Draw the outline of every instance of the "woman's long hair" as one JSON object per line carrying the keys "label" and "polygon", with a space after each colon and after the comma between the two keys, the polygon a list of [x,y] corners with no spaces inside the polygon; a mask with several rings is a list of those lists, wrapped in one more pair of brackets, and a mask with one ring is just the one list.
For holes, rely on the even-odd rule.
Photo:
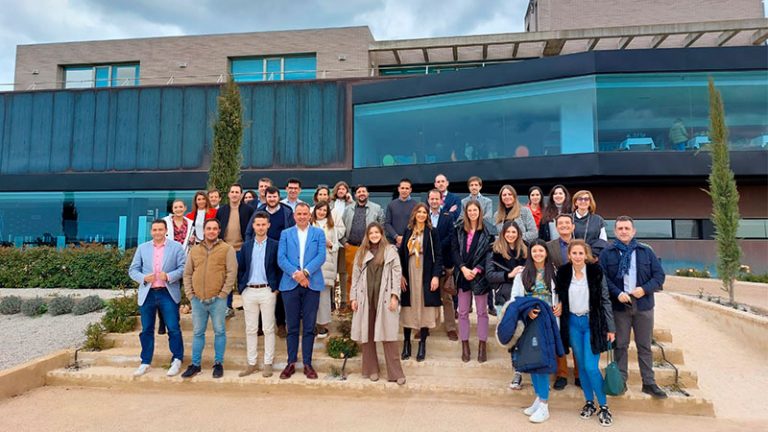
{"label": "woman's long hair", "polygon": [[206,212],[212,208],[209,200],[208,195],[205,191],[198,191],[193,195],[191,210],[192,208],[195,213],[199,209],[197,205],[197,197],[199,196],[203,196],[205,200],[206,205],[205,208]]}
{"label": "woman's long hair", "polygon": [[[549,291],[556,272],[555,267],[551,259],[545,242],[540,239],[536,239],[531,242],[529,251],[532,251],[533,247],[538,246],[543,247],[547,254],[544,263],[544,282],[545,286]],[[536,282],[537,270],[531,253],[529,253],[522,274],[521,274],[523,286],[526,292],[532,292]]]}
{"label": "woman's long hair", "polygon": [[[519,226],[515,221],[505,221],[501,230],[496,239],[493,245],[493,252],[500,254],[507,260],[511,259],[512,256],[510,252],[511,250],[515,251],[515,259],[526,258],[528,257],[528,250],[523,240]],[[505,237],[505,233],[512,228],[516,229],[517,234],[517,238],[513,244],[508,243]]]}
{"label": "woman's long hair", "polygon": [[383,226],[377,222],[371,222],[367,227],[365,236],[355,256],[355,262],[361,270],[366,255],[369,250],[371,250],[371,244],[369,240],[369,236],[371,229],[377,229],[381,235],[381,239],[378,244],[378,248],[372,261],[376,265],[383,265],[386,250],[389,246],[389,243],[386,238]]}
{"label": "woman's long hair", "polygon": [[417,224],[416,219],[416,214],[418,209],[422,208],[427,212],[427,217],[424,223],[425,227],[425,230],[432,229],[431,219],[429,216],[429,209],[427,205],[419,201],[414,207],[409,218],[407,227],[411,230],[415,228]]}
{"label": "woman's long hair", "polygon": [[484,226],[483,219],[484,217],[482,209],[478,201],[474,200],[469,200],[464,208],[463,219],[463,228],[465,232],[469,233],[472,229],[472,223],[469,219],[467,212],[470,206],[475,206],[478,210],[479,215],[475,227],[475,231],[484,231]]}
{"label": "woman's long hair", "polygon": [[319,201],[315,206],[312,212],[311,217],[310,223],[314,225],[318,219],[317,218],[317,210],[321,208],[325,207],[327,212],[326,215],[326,221],[327,219],[326,226],[329,228],[334,228],[334,223],[329,204],[327,201]]}
{"label": "woman's long hair", "polygon": [[[507,220],[514,220],[520,216],[520,205],[518,201],[518,195],[514,187],[510,185],[503,185],[500,190],[498,196],[499,205],[495,217],[495,223],[501,223]],[[504,191],[508,191],[512,193],[514,200],[511,208],[507,213],[506,207],[502,199],[502,195]]]}
{"label": "woman's long hair", "polygon": [[[593,256],[591,248],[588,243],[587,243],[582,239],[572,239],[568,245],[567,250],[569,256],[572,249],[577,246],[581,246],[584,248],[586,257],[585,262],[588,263],[594,263],[598,260]],[[570,256],[569,259],[570,262]]]}
{"label": "woman's long hair", "polygon": [[[566,187],[560,184],[554,185],[550,191],[547,204],[543,212],[542,221],[548,222],[553,220],[561,213],[572,213],[571,196]],[[565,198],[560,209],[558,209],[553,199],[553,195],[558,188],[562,190],[565,196]]]}

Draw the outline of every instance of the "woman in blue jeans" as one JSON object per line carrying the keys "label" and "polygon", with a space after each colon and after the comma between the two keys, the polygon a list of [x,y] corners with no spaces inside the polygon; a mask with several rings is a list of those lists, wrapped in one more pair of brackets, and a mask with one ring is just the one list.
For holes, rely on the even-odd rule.
{"label": "woman in blue jeans", "polygon": [[[567,247],[569,262],[560,267],[555,278],[556,291],[562,308],[562,314],[560,318],[560,328],[563,345],[567,353],[569,347],[574,350],[583,392],[586,402],[579,415],[585,420],[596,413],[601,426],[610,426],[612,422],[612,415],[607,405],[606,395],[603,389],[603,379],[598,364],[601,353],[607,350],[607,342],[615,340],[615,325],[607,285],[600,266],[596,264],[589,245],[582,240],[573,240]],[[599,405],[599,412],[594,403],[595,397]]]}
{"label": "woman in blue jeans", "polygon": [[[515,297],[531,296],[542,300],[551,306],[556,317],[560,316],[562,307],[557,300],[554,281],[556,269],[548,255],[548,250],[545,242],[539,239],[531,241],[529,256],[521,273],[514,278],[511,295]],[[548,400],[550,375],[545,373],[531,373],[531,380],[536,394],[536,398],[532,405],[523,411],[532,423],[541,423],[549,419]],[[535,309],[528,313],[529,320],[535,320],[540,312]]]}

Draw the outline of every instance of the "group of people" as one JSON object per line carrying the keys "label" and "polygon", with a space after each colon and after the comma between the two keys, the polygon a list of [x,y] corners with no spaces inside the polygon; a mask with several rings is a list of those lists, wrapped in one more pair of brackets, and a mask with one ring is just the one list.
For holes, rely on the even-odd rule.
{"label": "group of people", "polygon": [[[316,188],[311,205],[300,200],[301,182],[290,178],[285,200],[269,178],[259,179],[257,191],[244,191],[238,183],[228,188],[228,204],[220,205],[219,191],[197,192],[188,215],[183,201],[174,201],[171,216],[152,222],[152,240],[139,246],[128,273],[138,282],[141,317],[141,364],[134,374],[143,375],[150,367],[154,345],[155,318],[160,313],[167,329],[173,359],[167,375],[179,374],[184,351],[179,324],[180,281],[191,303],[193,327],[192,361],[181,377],[188,378],[199,373],[208,317],[214,330],[214,378],[222,376],[226,342],[225,319],[233,315],[232,292],[236,286],[243,301],[248,365],[240,377],[257,372],[258,334],[264,333],[263,377],[272,376],[276,335],[287,338],[288,361],[279,378],[288,380],[295,372],[300,338],[304,373],[309,380],[318,378],[311,362],[314,338],[327,336],[333,308],[352,312],[351,338],[362,345],[362,376],[377,382],[380,372],[375,343],[382,342],[388,381],[406,384],[401,361],[412,357],[412,333],[419,334],[415,360],[425,361],[430,330],[443,323],[448,339],[461,343],[461,361],[472,360],[470,313],[477,314],[477,362],[486,362],[490,315],[499,315],[497,338],[509,346],[515,373],[509,388],[521,389],[523,373],[530,373],[537,399],[523,412],[536,424],[548,419],[550,374],[556,374],[554,388],[561,391],[567,384],[568,366],[565,354],[572,349],[575,383],[582,388],[586,402],[580,414],[584,419],[596,414],[601,426],[612,424],[598,364],[600,354],[615,343],[615,357],[625,380],[630,330],[634,332],[644,392],[661,399],[667,395],[656,385],[652,369],[653,295],[663,284],[664,274],[652,248],[635,240],[634,220],[627,216],[616,218],[614,242],[609,243],[603,218],[597,214],[595,199],[587,189],[571,194],[562,184],[552,188],[546,201],[541,187],[530,187],[527,204],[521,204],[514,186],[501,186],[495,212],[493,200],[482,195],[482,178],[468,178],[469,195],[461,199],[450,191],[447,177],[438,174],[424,204],[412,198],[412,181],[403,178],[398,185],[398,196],[384,208],[370,201],[367,186],[359,185],[353,190],[343,180],[332,188],[322,185]],[[531,344],[544,347],[545,363],[531,361]]]}

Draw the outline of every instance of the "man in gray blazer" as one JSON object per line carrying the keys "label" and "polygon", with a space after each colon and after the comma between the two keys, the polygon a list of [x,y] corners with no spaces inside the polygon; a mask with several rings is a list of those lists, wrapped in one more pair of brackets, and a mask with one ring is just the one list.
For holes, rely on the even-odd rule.
{"label": "man in gray blazer", "polygon": [[493,203],[491,199],[484,196],[480,193],[482,186],[482,179],[477,176],[473,176],[468,179],[467,183],[470,194],[461,200],[461,206],[460,213],[463,213],[464,208],[470,200],[474,200],[478,202],[484,215],[484,224],[488,227],[493,227],[494,225]]}
{"label": "man in gray blazer", "polygon": [[159,309],[165,321],[172,358],[171,365],[167,372],[167,376],[174,376],[179,373],[184,353],[184,349],[179,320],[179,303],[181,299],[180,284],[183,274],[186,258],[185,252],[180,244],[165,237],[168,229],[165,220],[159,219],[152,222],[151,227],[152,240],[138,246],[129,269],[129,276],[139,284],[138,301],[140,309],[142,329],[140,334],[141,350],[141,364],[133,375],[140,376],[149,371],[154,351],[154,337],[155,319]]}

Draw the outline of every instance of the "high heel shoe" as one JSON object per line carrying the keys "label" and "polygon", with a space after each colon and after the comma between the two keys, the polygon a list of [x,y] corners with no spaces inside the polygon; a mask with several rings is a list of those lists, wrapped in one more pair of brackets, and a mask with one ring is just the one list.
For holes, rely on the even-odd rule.
{"label": "high heel shoe", "polygon": [[406,360],[410,358],[411,356],[411,341],[409,340],[404,340],[403,345],[403,347],[401,357],[402,360]]}
{"label": "high heel shoe", "polygon": [[426,352],[426,341],[422,339],[422,340],[419,341],[418,348],[417,356],[416,358],[418,362],[421,362],[425,360]]}

